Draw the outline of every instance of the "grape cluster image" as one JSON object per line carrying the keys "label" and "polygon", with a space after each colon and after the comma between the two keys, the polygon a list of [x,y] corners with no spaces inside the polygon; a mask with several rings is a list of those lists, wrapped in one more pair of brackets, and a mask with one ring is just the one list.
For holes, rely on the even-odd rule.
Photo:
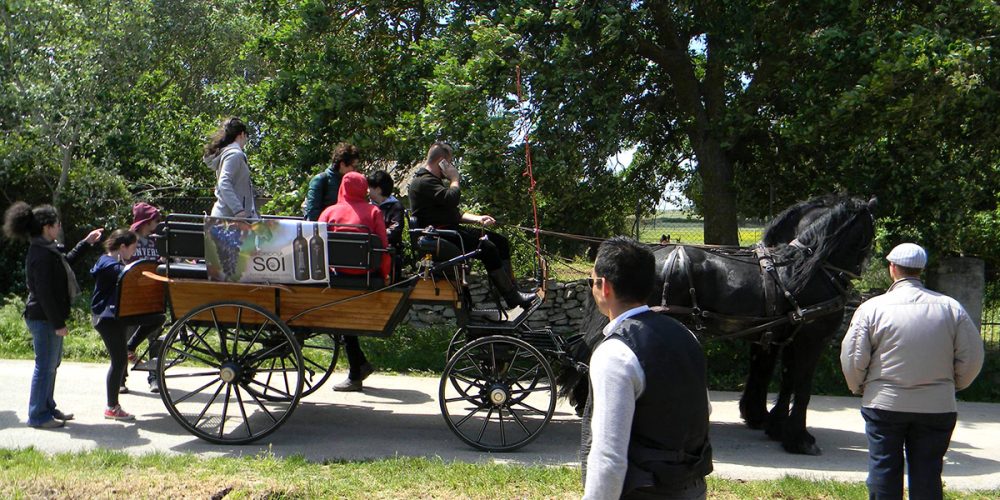
{"label": "grape cluster image", "polygon": [[232,276],[237,274],[240,251],[243,241],[243,232],[237,226],[212,225],[210,229],[210,233],[211,237],[215,243],[222,270],[226,277]]}

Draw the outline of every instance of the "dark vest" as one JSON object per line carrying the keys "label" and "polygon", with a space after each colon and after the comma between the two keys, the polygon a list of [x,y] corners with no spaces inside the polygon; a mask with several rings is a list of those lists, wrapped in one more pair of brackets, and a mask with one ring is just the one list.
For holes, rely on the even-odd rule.
{"label": "dark vest", "polygon": [[[705,358],[701,346],[688,329],[672,318],[650,311],[625,319],[610,336],[622,340],[636,355],[645,375],[645,389],[636,402],[628,450],[628,469],[626,474],[623,495],[637,488],[646,487],[669,490],[709,474],[713,469],[708,432],[709,422]],[[586,458],[590,448],[590,424],[592,398],[589,398],[583,419],[584,437],[581,455],[585,478]]]}

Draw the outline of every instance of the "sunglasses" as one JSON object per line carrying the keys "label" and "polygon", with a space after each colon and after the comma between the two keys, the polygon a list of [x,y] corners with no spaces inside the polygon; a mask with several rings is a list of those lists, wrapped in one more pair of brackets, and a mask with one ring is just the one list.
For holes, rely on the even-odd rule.
{"label": "sunglasses", "polygon": [[593,288],[594,287],[596,283],[601,282],[606,278],[602,277],[599,277],[595,278],[591,277],[586,278],[589,287]]}

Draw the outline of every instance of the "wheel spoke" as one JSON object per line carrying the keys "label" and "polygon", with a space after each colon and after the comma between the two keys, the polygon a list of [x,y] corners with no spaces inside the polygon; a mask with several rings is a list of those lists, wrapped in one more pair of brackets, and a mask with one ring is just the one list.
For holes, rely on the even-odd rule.
{"label": "wheel spoke", "polygon": [[193,426],[198,428],[198,425],[211,405],[215,402],[216,399],[219,395],[225,383],[220,379],[221,383],[216,391],[213,396],[205,406],[199,415]]}
{"label": "wheel spoke", "polygon": [[241,360],[245,359],[248,353],[251,348],[256,342],[263,330],[268,325],[267,321],[263,322],[250,340],[245,347],[244,350],[240,356]]}
{"label": "wheel spoke", "polygon": [[[176,352],[185,358],[190,358],[205,364],[213,368],[219,368],[222,366],[216,362],[210,361],[185,351],[183,351],[171,345],[169,349]],[[176,362],[179,363],[180,361]]]}
{"label": "wheel spoke", "polygon": [[243,420],[247,430],[247,436],[251,437],[253,436],[242,398],[240,394],[240,390],[239,386],[234,386],[234,390]]}
{"label": "wheel spoke", "polygon": [[544,412],[532,406],[527,404],[522,401],[518,401],[513,403],[509,406],[513,407],[515,405],[519,405],[524,407],[532,411],[541,415],[547,415],[547,412]]}
{"label": "wheel spoke", "polygon": [[480,411],[486,406],[482,405],[477,405],[473,410],[458,422],[454,424],[456,428],[462,425],[474,415]]}
{"label": "wheel spoke", "polygon": [[516,346],[516,349],[513,356],[512,355],[511,361],[507,366],[503,373],[497,375],[507,375],[514,366],[521,349],[521,346]]}
{"label": "wheel spoke", "polygon": [[501,439],[501,446],[506,446],[507,442],[506,441],[505,431],[503,423],[503,408],[499,407],[497,410],[498,414],[499,428]]}
{"label": "wheel spoke", "polygon": [[164,379],[181,378],[201,377],[208,376],[218,376],[219,372],[217,371],[213,371],[209,372],[183,373],[172,374],[168,375],[164,374]]}
{"label": "wheel spoke", "polygon": [[244,390],[247,390],[248,394],[252,397],[257,404],[271,420],[273,423],[277,423],[277,420],[260,400],[254,393],[255,392],[251,391],[244,384]]}
{"label": "wheel spoke", "polygon": [[497,375],[498,373],[496,358],[495,347],[495,342],[490,344],[491,368],[491,375]]}
{"label": "wheel spoke", "polygon": [[471,357],[468,351],[466,351],[465,356],[469,361],[470,362],[472,367],[474,367],[479,374],[481,378],[487,378],[486,376],[478,366],[478,362]]}
{"label": "wheel spoke", "polygon": [[267,389],[270,388],[270,384],[274,371],[274,367],[276,362],[272,357],[270,369],[266,370],[267,374],[266,383],[266,387],[263,394],[266,398],[267,395]]}
{"label": "wheel spoke", "polygon": [[462,374],[457,373],[453,371],[451,377],[467,384],[471,387],[475,387],[480,389],[484,389],[486,388],[485,384],[481,384],[476,380],[467,378]]}
{"label": "wheel spoke", "polygon": [[516,423],[518,424],[525,434],[530,436],[531,432],[529,431],[524,423],[514,410],[513,408],[507,408]]}
{"label": "wheel spoke", "polygon": [[216,377],[216,378],[210,381],[204,385],[193,391],[173,401],[175,406],[198,394],[205,389],[217,382],[221,381],[221,378]]}
{"label": "wheel spoke", "polygon": [[[202,335],[192,328],[192,336],[203,344],[206,348],[208,353],[214,358],[218,361],[223,361],[224,357],[214,350],[205,340]],[[195,346],[189,346],[193,349],[195,349]]]}
{"label": "wheel spoke", "polygon": [[269,358],[272,353],[276,351],[280,348],[290,344],[287,338],[283,343],[279,344],[268,349],[268,350],[258,354],[256,354],[250,359],[249,363],[254,363],[258,362],[262,359]]}
{"label": "wheel spoke", "polygon": [[481,400],[481,396],[477,395],[469,395],[465,396],[458,397],[445,399],[445,403],[450,403],[460,401],[465,401],[476,402]]}
{"label": "wheel spoke", "polygon": [[328,368],[319,364],[311,359],[304,356],[303,357],[304,362],[305,362],[314,366],[321,372],[326,370]]}
{"label": "wheel spoke", "polygon": [[226,346],[225,337],[225,333],[223,329],[219,324],[215,308],[210,309],[210,310],[214,324],[219,336],[220,346],[221,351],[222,349],[223,359],[228,358],[228,354]]}
{"label": "wheel spoke", "polygon": [[518,394],[529,394],[536,391],[550,390],[552,386],[542,386],[538,387],[534,387],[526,389],[515,390],[511,390],[510,393],[511,395]]}
{"label": "wheel spoke", "polygon": [[487,415],[480,430],[476,441],[481,442],[484,434],[489,424],[491,416],[492,416],[494,409],[492,406],[489,410]]}
{"label": "wheel spoke", "polygon": [[283,392],[279,389],[274,388],[267,385],[262,384],[262,383],[255,380],[248,381],[248,385],[251,384],[257,385],[265,388],[264,395],[268,389],[281,396],[289,399],[293,399],[293,395],[289,394],[290,393]]}
{"label": "wheel spoke", "polygon": [[288,375],[287,369],[285,365],[284,357],[280,358],[281,364],[283,371],[283,377],[285,385],[285,393],[292,393],[289,386]]}
{"label": "wheel spoke", "polygon": [[226,393],[220,422],[219,433],[218,433],[220,440],[224,434],[224,428],[227,418],[228,408],[230,401],[231,396],[232,384],[228,383],[226,385]]}
{"label": "wheel spoke", "polygon": [[238,308],[237,311],[235,330],[233,339],[232,352],[235,358],[236,353],[239,352],[238,348],[238,344],[239,336],[241,329],[241,320],[242,316],[243,308]]}

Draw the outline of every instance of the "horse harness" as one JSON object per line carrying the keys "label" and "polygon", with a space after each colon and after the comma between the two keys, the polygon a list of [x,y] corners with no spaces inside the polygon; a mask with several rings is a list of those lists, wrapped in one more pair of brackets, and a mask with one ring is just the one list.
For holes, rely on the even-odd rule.
{"label": "horse harness", "polygon": [[[802,307],[793,294],[789,291],[780,278],[770,250],[761,242],[751,248],[760,268],[765,298],[766,317],[740,316],[727,315],[702,309],[698,304],[697,295],[691,271],[691,264],[683,245],[676,248],[689,288],[689,293],[691,300],[691,307],[673,305],[664,305],[652,307],[654,311],[674,316],[689,316],[696,334],[706,329],[704,320],[712,320],[756,324],[737,332],[709,338],[715,340],[739,338],[763,331],[762,337],[757,342],[766,348],[772,345],[783,346],[791,342],[804,324],[808,323],[819,317],[842,310],[846,304],[846,295],[850,286],[850,280],[858,276],[849,271],[824,263],[822,270],[839,293],[836,297],[810,306]],[[775,339],[774,328],[787,324],[796,326],[791,333],[781,339]],[[808,253],[812,253],[811,249],[801,243],[796,238],[789,245],[797,247]],[[781,299],[785,300],[793,309],[787,313],[781,314]]]}

